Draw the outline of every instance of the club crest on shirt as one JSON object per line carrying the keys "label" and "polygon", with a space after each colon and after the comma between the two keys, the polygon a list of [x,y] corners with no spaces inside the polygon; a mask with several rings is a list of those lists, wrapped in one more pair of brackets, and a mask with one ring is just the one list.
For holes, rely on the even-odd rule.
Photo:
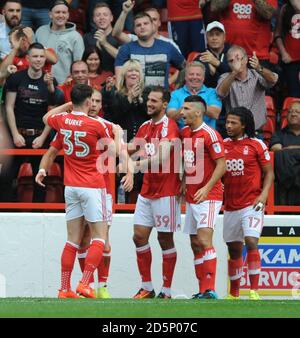
{"label": "club crest on shirt", "polygon": [[269,150],[265,150],[264,155],[266,160],[269,161],[270,159],[270,155],[268,151]]}
{"label": "club crest on shirt", "polygon": [[161,132],[161,136],[164,137],[168,136],[167,135],[167,128],[165,128],[163,127]]}
{"label": "club crest on shirt", "polygon": [[243,150],[243,154],[246,155],[248,155],[249,151],[248,146],[245,146]]}
{"label": "club crest on shirt", "polygon": [[221,147],[219,142],[213,144],[213,148],[216,154],[217,153],[221,153]]}

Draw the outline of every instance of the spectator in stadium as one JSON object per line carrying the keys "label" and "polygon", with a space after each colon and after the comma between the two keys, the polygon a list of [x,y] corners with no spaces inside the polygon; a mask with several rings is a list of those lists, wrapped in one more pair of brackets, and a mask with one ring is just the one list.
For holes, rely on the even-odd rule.
{"label": "spectator in stadium", "polygon": [[205,68],[204,64],[198,61],[194,61],[187,64],[185,68],[185,85],[179,89],[175,90],[171,93],[171,99],[168,105],[167,110],[167,115],[172,118],[176,120],[181,129],[184,125],[184,121],[182,117],[181,111],[185,98],[191,95],[197,95],[201,97],[205,100],[207,107],[204,117],[204,122],[214,129],[216,126],[216,121],[221,111],[222,104],[220,99],[218,97],[215,88],[209,88],[204,85],[205,77]]}
{"label": "spectator in stadium", "polygon": [[[128,1],[124,1],[122,11],[115,24],[113,28],[112,35],[118,39],[123,43],[128,43],[132,41],[137,41],[138,37],[134,34],[128,34],[124,32],[123,33],[125,21],[127,16],[132,10],[134,6],[135,2],[131,0],[126,0]],[[166,37],[160,34],[159,30],[161,26],[160,14],[157,8],[146,8],[144,12],[148,14],[151,18],[153,23],[154,33],[155,38],[171,43],[172,45],[180,51],[179,47],[177,45],[173,40]]]}
{"label": "spectator in stadium", "polygon": [[224,177],[224,215],[223,238],[227,245],[229,254],[228,270],[230,282],[230,292],[227,299],[239,299],[240,280],[243,275],[243,258],[242,254],[244,242],[246,247],[247,255],[248,274],[250,281],[250,287],[249,300],[260,300],[258,292],[261,266],[261,258],[257,246],[263,228],[264,216],[264,208],[266,204],[267,198],[274,179],[274,175],[270,156],[266,145],[260,140],[255,137],[255,128],[253,115],[250,110],[244,107],[236,107],[229,111],[226,117],[226,127],[229,138],[225,139],[224,143],[226,158],[226,173]]}
{"label": "spectator in stadium", "polygon": [[268,69],[262,66],[255,53],[249,58],[249,63],[252,68],[248,68],[248,57],[245,49],[239,46],[232,46],[227,53],[227,58],[231,71],[232,72],[221,74],[217,88],[217,92],[219,96],[223,101],[227,113],[236,107],[242,106],[247,108],[252,111],[255,123],[255,129],[258,135],[262,138],[262,128],[266,121],[267,113],[265,99],[265,90],[275,85],[278,79],[278,75],[272,72]]}
{"label": "spectator in stadium", "polygon": [[[196,61],[198,60],[204,63],[205,67],[205,79],[204,83],[206,87],[216,88],[219,78],[222,74],[230,71],[230,69],[227,61],[226,54],[229,49],[231,45],[225,42],[226,38],[225,29],[223,24],[217,21],[213,21],[207,25],[206,31],[206,35],[207,47],[206,51],[200,53],[194,60]],[[216,128],[223,138],[226,134],[225,127],[225,116],[226,114],[224,105],[222,109],[218,119],[216,121]]]}
{"label": "spectator in stadium", "polygon": [[194,61],[199,61],[205,64],[205,79],[204,84],[208,87],[216,88],[219,78],[222,74],[230,71],[230,69],[227,61],[226,54],[231,46],[231,45],[225,42],[226,38],[224,25],[217,21],[215,21],[208,24],[206,31],[207,48],[204,52],[200,52],[199,55],[194,58]]}
{"label": "spectator in stadium", "polygon": [[71,100],[71,91],[74,85],[79,84],[85,84],[90,85],[88,74],[89,76],[88,66],[86,62],[82,60],[77,60],[79,61],[74,61],[71,65],[70,71],[71,75],[64,83],[58,86],[58,87],[64,94],[64,102],[70,102]]}
{"label": "spectator in stadium", "polygon": [[69,17],[69,4],[64,0],[56,0],[50,7],[50,11],[49,13],[51,20],[50,24],[41,26],[36,32],[36,41],[41,43],[46,47],[54,50],[58,57],[58,62],[53,67],[53,73],[58,82],[59,83],[63,83],[69,74],[70,67],[73,61],[81,60],[84,49],[84,45],[82,37],[76,30],[76,25],[67,21]]}
{"label": "spectator in stadium", "polygon": [[[106,192],[103,174],[97,170],[96,161],[98,157],[97,143],[100,138],[109,138],[105,125],[100,121],[90,118],[87,115],[91,107],[91,98],[93,90],[90,86],[83,84],[79,84],[72,88],[71,96],[73,105],[73,112],[65,114],[56,114],[52,110],[43,117],[43,121],[58,132],[58,137],[64,139],[68,146],[64,151],[64,167],[65,173],[64,177],[66,209],[66,216],[68,235],[67,241],[63,250],[61,260],[61,287],[58,294],[58,298],[80,298],[71,289],[71,275],[73,270],[75,258],[81,241],[84,229],[83,224],[84,217],[88,222],[92,239],[85,261],[84,271],[81,279],[77,286],[76,291],[78,294],[88,298],[95,298],[94,290],[90,288],[89,283],[91,277],[102,259],[107,233],[107,219],[106,208],[102,208],[106,203]],[[78,141],[82,146],[80,151],[78,148]]]}
{"label": "spectator in stadium", "polygon": [[[42,120],[43,115],[47,112],[48,106],[56,103],[56,96],[58,93],[56,86],[56,81],[51,73],[43,73],[43,68],[46,60],[44,46],[38,43],[33,43],[29,48],[27,57],[30,68],[15,73],[8,78],[6,83],[7,89],[5,103],[8,123],[15,147],[20,148],[41,148],[47,145],[50,128],[45,126]],[[12,179],[16,177],[19,167],[24,160],[23,156],[16,156],[12,168]],[[35,185],[33,201],[38,202],[44,201],[44,191]],[[34,177],[38,171],[38,168],[40,159],[39,156],[31,156],[29,159],[31,163]]]}
{"label": "spectator in stadium", "polygon": [[[134,162],[136,169],[144,172],[143,186],[138,198],[134,215],[134,231],[133,240],[136,247],[137,263],[142,282],[141,287],[133,298],[137,299],[152,298],[156,297],[152,282],[151,273],[151,249],[149,243],[149,238],[153,228],[156,228],[158,241],[162,250],[162,268],[163,286],[157,298],[167,299],[171,298],[171,286],[177,258],[177,254],[173,238],[174,232],[180,230],[180,206],[178,198],[180,191],[180,181],[178,172],[175,168],[175,147],[173,141],[179,138],[179,131],[176,123],[165,115],[165,111],[169,97],[169,92],[164,88],[158,86],[152,88],[148,96],[147,105],[147,110],[148,116],[152,118],[144,123],[139,129],[131,147],[130,154],[134,153],[142,147],[143,154],[139,159]],[[147,169],[153,166],[158,169],[156,173]],[[161,169],[165,164],[170,170],[167,172]]]}
{"label": "spectator in stadium", "polygon": [[155,38],[154,33],[154,26],[151,18],[147,13],[141,12],[136,15],[134,21],[134,31],[138,38],[138,40],[127,43],[120,48],[115,61],[115,73],[118,81],[122,65],[129,59],[136,59],[141,63],[143,71],[145,84],[146,86],[155,85],[160,85],[166,88],[169,88],[168,81],[170,63],[176,68],[180,70],[184,67],[184,59],[182,55],[174,46],[167,42]]}
{"label": "spectator in stadium", "polygon": [[4,2],[2,12],[3,16],[0,15],[0,62],[11,51],[11,47],[9,39],[9,33],[11,29],[15,27],[20,25],[22,12],[22,8],[21,4],[19,0],[8,0]]}
{"label": "spectator in stadium", "polygon": [[127,141],[130,142],[135,136],[139,128],[148,118],[146,107],[144,84],[142,70],[140,63],[135,60],[128,60],[122,67],[120,76],[116,86],[112,86],[113,82],[112,78],[108,79],[107,84],[102,91],[103,95],[104,113],[104,117],[112,122],[120,125],[123,129],[127,131]]}
{"label": "spectator in stadium", "polygon": [[189,54],[194,51],[198,51],[199,52],[205,50],[206,45],[205,42],[205,31],[201,6],[205,5],[205,1],[201,0],[181,1],[183,0],[167,0],[168,20],[171,25],[172,37],[173,39],[179,47],[184,57],[187,58]]}
{"label": "spectator in stadium", "polygon": [[[48,25],[50,21],[49,13],[49,9],[53,4],[56,0],[42,0],[44,1],[36,0],[21,0],[22,6],[22,25],[30,27],[35,31],[41,26],[44,25]],[[66,1],[69,5],[72,1],[73,0],[66,0]]]}
{"label": "spectator in stadium", "polygon": [[[10,52],[4,59],[0,65],[0,71],[6,70],[9,65],[15,65],[18,71],[22,70],[27,69],[29,65],[26,57],[28,50],[29,46],[33,43],[34,37],[33,31],[30,27],[16,26],[10,31],[9,36],[12,48]],[[51,72],[52,66],[57,63],[58,59],[55,53],[52,49],[45,49],[46,60],[45,65],[43,69],[44,72]]]}
{"label": "spectator in stadium", "polygon": [[[184,99],[182,114],[186,125],[181,131],[181,136],[183,141],[184,163],[184,168],[185,172],[182,190],[185,194],[186,204],[186,216],[184,232],[190,236],[191,247],[194,255],[194,261],[195,273],[199,283],[199,292],[192,296],[195,299],[217,299],[218,297],[215,291],[215,284],[217,259],[215,250],[212,241],[218,213],[222,207],[223,192],[221,178],[224,174],[226,170],[223,144],[223,140],[218,133],[204,122],[204,117],[206,109],[206,103],[204,99],[197,95],[190,95]],[[199,155],[200,148],[204,155]],[[204,142],[199,144],[198,140]]]}
{"label": "spectator in stadium", "polygon": [[94,46],[89,46],[91,47],[86,48],[81,59],[87,63],[89,72],[88,74],[89,82],[90,86],[100,91],[102,88],[107,78],[113,76],[113,73],[109,71],[106,71],[102,69],[102,65],[101,54],[100,54],[98,49]]}
{"label": "spectator in stadium", "polygon": [[283,66],[284,79],[287,85],[287,95],[291,97],[300,97],[300,43],[299,25],[300,7],[299,1],[295,0],[290,0],[282,6],[277,22],[274,41],[275,40],[280,53]]}
{"label": "spectator in stadium", "polygon": [[217,0],[210,0],[210,10],[218,15],[218,21],[222,22],[227,33],[226,37],[228,43],[243,47],[250,58],[255,51],[261,64],[266,67],[270,68],[270,45],[272,36],[271,27],[271,21],[278,7],[277,0],[244,0],[241,2],[237,2],[234,0],[225,0],[221,1]]}
{"label": "spectator in stadium", "polygon": [[300,101],[293,101],[288,109],[287,120],[287,126],[275,133],[270,140],[270,149],[275,152],[275,164],[276,186],[275,194],[278,204],[289,205],[300,205],[299,189],[300,187],[300,115]]}
{"label": "spectator in stadium", "polygon": [[106,71],[114,72],[114,64],[116,55],[118,51],[119,43],[112,35],[112,25],[113,17],[112,13],[108,4],[104,2],[101,2],[96,4],[93,10],[93,21],[97,27],[90,32],[84,35],[84,40],[85,48],[92,46],[97,46],[98,49],[101,56],[102,64],[102,69]]}

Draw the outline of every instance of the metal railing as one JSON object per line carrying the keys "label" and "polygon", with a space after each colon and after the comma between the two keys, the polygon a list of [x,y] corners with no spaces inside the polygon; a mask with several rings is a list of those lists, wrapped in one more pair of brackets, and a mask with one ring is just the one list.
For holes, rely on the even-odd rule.
{"label": "metal railing", "polygon": [[[5,209],[6,210],[44,210],[64,210],[66,204],[62,203],[33,203],[11,202],[0,202],[0,212]],[[275,199],[274,182],[269,193],[265,210],[267,214],[271,215],[275,213],[288,212],[292,213],[295,212],[300,212],[300,206],[275,205]],[[0,154],[14,156],[27,155],[40,156],[44,154],[48,149],[0,149]],[[113,212],[128,211],[134,211],[135,207],[135,204],[125,204],[113,203]],[[110,174],[110,178],[113,195],[113,201],[116,201],[115,190],[115,174]],[[272,163],[274,167],[274,154],[270,152]],[[182,206],[182,211],[185,212],[185,208],[186,207]],[[58,154],[63,156],[63,150]]]}

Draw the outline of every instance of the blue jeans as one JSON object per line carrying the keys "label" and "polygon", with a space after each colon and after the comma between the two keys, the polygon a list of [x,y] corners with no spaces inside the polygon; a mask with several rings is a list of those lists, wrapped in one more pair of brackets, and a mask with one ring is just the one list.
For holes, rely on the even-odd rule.
{"label": "blue jeans", "polygon": [[198,19],[197,20],[181,21],[177,21],[171,22],[172,36],[175,42],[176,42],[185,58],[190,54],[188,53],[195,51],[200,52],[204,51],[206,47],[205,38],[205,31],[203,21],[204,20]]}
{"label": "blue jeans", "polygon": [[42,9],[35,9],[23,7],[22,10],[22,19],[21,23],[22,25],[31,27],[35,32],[40,26],[49,24],[50,20],[49,14],[49,10],[48,8]]}

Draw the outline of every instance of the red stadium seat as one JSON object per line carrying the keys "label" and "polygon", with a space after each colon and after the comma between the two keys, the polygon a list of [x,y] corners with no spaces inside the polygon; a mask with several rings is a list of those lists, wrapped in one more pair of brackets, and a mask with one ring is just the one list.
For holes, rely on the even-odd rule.
{"label": "red stadium seat", "polygon": [[32,174],[32,168],[30,163],[23,163],[20,167],[19,172],[17,178],[17,194],[18,200],[19,202],[30,203],[33,201],[33,192],[34,186]]}
{"label": "red stadium seat", "polygon": [[285,123],[286,126],[287,122],[284,122],[286,120],[287,112],[288,114],[288,109],[292,102],[296,101],[300,101],[300,98],[290,97],[286,97],[284,101],[281,113],[281,128],[283,128],[283,124]]}
{"label": "red stadium seat", "polygon": [[48,171],[47,175],[44,180],[44,182],[46,186],[46,193],[45,202],[48,203],[60,203],[64,202],[64,190],[62,172],[60,167],[58,163],[53,163],[51,167]]}
{"label": "red stadium seat", "polygon": [[264,139],[265,144],[268,146],[269,146],[269,144],[271,137],[275,131],[275,126],[271,118],[269,117],[267,117],[267,121],[263,127],[262,127]]}
{"label": "red stadium seat", "polygon": [[195,51],[194,52],[190,52],[187,58],[187,62],[192,62],[194,60],[196,60],[194,59],[200,55],[200,53]]}
{"label": "red stadium seat", "polygon": [[267,111],[267,116],[271,118],[274,125],[275,127],[276,123],[276,111],[275,107],[274,100],[271,96],[265,96],[265,99]]}

